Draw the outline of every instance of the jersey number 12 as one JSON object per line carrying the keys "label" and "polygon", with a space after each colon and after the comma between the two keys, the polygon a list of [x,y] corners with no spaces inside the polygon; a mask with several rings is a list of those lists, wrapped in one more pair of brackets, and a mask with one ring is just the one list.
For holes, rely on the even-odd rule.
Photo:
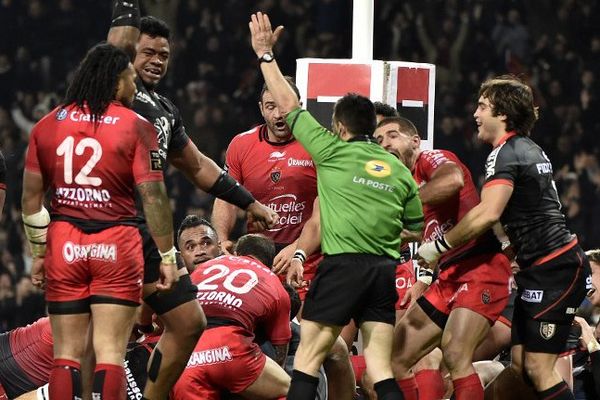
{"label": "jersey number 12", "polygon": [[87,162],[75,177],[75,184],[82,185],[100,186],[102,183],[102,178],[89,176],[92,170],[102,157],[102,148],[100,143],[95,139],[87,137],[83,139],[74,147],[75,140],[72,136],[68,136],[64,140],[56,149],[57,156],[64,156],[64,180],[66,184],[73,184],[73,152],[79,156],[83,155],[87,147],[91,148],[93,153]]}

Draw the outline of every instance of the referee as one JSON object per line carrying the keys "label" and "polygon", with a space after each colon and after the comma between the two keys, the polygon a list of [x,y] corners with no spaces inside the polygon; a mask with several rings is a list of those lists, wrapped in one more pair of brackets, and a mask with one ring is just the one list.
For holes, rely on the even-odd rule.
{"label": "referee", "polygon": [[[347,94],[335,104],[333,118],[333,133],[323,127],[306,111],[300,108],[298,99],[281,73],[273,56],[272,49],[283,29],[281,26],[272,31],[268,16],[259,12],[251,16],[250,28],[253,48],[260,61],[263,76],[280,111],[287,116],[287,122],[293,134],[309,153],[316,164],[319,205],[321,212],[321,245],[325,258],[318,268],[305,301],[301,326],[301,341],[296,355],[288,399],[314,399],[318,380],[318,370],[330,348],[344,326],[354,317],[363,334],[365,358],[369,375],[373,378],[379,400],[403,399],[392,373],[390,361],[397,294],[395,288],[395,259],[399,258],[400,234],[403,228],[413,231],[422,229],[423,213],[418,194],[418,188],[409,171],[399,160],[379,146],[372,136],[376,123],[374,106],[368,98],[355,94]],[[402,220],[409,221],[410,225],[403,226]]]}

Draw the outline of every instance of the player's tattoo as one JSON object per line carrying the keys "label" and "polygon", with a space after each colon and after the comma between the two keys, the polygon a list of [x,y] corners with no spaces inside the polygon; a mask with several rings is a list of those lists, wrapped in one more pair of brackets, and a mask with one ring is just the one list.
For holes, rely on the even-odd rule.
{"label": "player's tattoo", "polygon": [[278,363],[282,368],[285,364],[286,359],[288,351],[288,344],[284,344],[286,345],[275,345],[273,346],[275,351],[275,357],[274,361]]}
{"label": "player's tattoo", "polygon": [[149,229],[154,236],[161,236],[172,235],[173,230],[172,219],[172,214],[168,197],[167,196],[165,186],[163,182],[145,182],[137,186],[143,203],[144,212]]}

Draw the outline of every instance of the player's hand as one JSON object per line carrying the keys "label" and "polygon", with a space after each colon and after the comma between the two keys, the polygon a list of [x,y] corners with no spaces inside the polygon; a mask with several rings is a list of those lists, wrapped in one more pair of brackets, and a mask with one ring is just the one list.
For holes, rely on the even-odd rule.
{"label": "player's hand", "polygon": [[220,245],[221,247],[221,251],[226,255],[231,255],[233,254],[234,242],[230,240],[223,240],[225,241],[221,241]]}
{"label": "player's hand", "polygon": [[296,244],[292,243],[284,248],[278,253],[274,259],[272,271],[276,274],[281,274],[286,273],[290,265],[292,257],[294,253],[296,248]]}
{"label": "player's hand", "polygon": [[42,289],[45,289],[46,282],[45,277],[45,272],[43,264],[44,264],[44,257],[36,257],[33,261],[31,272],[31,280],[33,285]]}
{"label": "player's hand", "polygon": [[287,271],[286,278],[286,282],[290,285],[295,288],[300,288],[306,286],[306,282],[303,279],[303,274],[304,270],[302,262],[296,258],[291,260],[290,265]]}
{"label": "player's hand", "polygon": [[417,280],[412,287],[407,290],[401,302],[402,307],[403,306],[408,303],[409,307],[413,305],[419,297],[421,297],[423,293],[427,290],[429,286],[425,283]]}
{"label": "player's hand", "polygon": [[273,32],[268,15],[258,12],[251,15],[251,20],[249,24],[252,46],[258,58],[264,54],[271,52],[273,48],[284,28],[280,24]]}
{"label": "player's hand", "polygon": [[575,316],[574,323],[580,325],[581,329],[580,343],[585,350],[589,342],[595,339],[594,334],[594,329],[590,327],[587,321],[583,318]]}
{"label": "player's hand", "polygon": [[170,291],[179,280],[179,276],[176,263],[166,263],[160,262],[160,276],[159,280],[156,284],[157,291],[163,292]]}
{"label": "player's hand", "polygon": [[[436,245],[438,241],[434,241],[422,242],[417,251],[419,257],[423,260],[428,264],[432,264],[440,258],[442,252],[438,250],[439,245]],[[419,259],[419,265],[421,265],[421,261]]]}
{"label": "player's hand", "polygon": [[257,228],[256,231],[262,231],[271,228],[277,224],[279,220],[279,215],[274,211],[270,208],[257,201],[255,201],[247,207],[247,211],[251,214],[252,224],[253,228]]}

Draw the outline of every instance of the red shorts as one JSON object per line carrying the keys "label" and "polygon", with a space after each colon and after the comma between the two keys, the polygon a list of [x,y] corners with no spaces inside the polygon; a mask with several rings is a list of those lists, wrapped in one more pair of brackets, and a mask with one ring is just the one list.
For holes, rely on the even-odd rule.
{"label": "red shorts", "polygon": [[132,303],[139,304],[141,295],[143,274],[143,259],[141,239],[138,229],[132,226],[118,225],[93,234],[86,234],[70,223],[62,221],[50,223],[48,231],[47,249],[44,265],[47,283],[46,300],[50,302],[70,302],[89,299],[93,302],[102,302],[103,298],[117,299],[127,304]]}
{"label": "red shorts", "polygon": [[304,266],[303,279],[308,283],[304,287],[297,289],[301,301],[304,301],[310,285],[315,276],[317,268],[319,264],[323,259],[322,253],[318,253],[312,255],[308,257],[303,266]]}
{"label": "red shorts", "polygon": [[413,262],[412,260],[407,261],[407,262],[397,265],[396,270],[396,277],[395,282],[396,286],[396,290],[398,294],[398,300],[395,305],[395,310],[406,310],[410,304],[408,301],[403,307],[400,304],[407,291],[413,286],[415,282],[415,278]]}
{"label": "red shorts", "polygon": [[510,280],[512,273],[508,259],[502,253],[493,253],[469,257],[449,266],[441,272],[438,278],[424,294],[425,299],[434,307],[447,316],[454,308],[467,308],[485,317],[493,324],[501,314],[507,303],[510,291]]}
{"label": "red shorts", "polygon": [[355,377],[356,383],[358,386],[362,386],[362,377],[366,369],[366,364],[365,359],[363,355],[351,355],[350,358]]}
{"label": "red shorts", "polygon": [[206,400],[217,400],[221,398],[221,391],[225,389],[233,393],[238,393],[244,390],[257,380],[265,366],[266,358],[257,344],[253,342],[254,335],[243,328],[232,326],[209,328],[203,333],[192,354],[185,369],[173,389],[171,399],[176,400],[199,399]]}

